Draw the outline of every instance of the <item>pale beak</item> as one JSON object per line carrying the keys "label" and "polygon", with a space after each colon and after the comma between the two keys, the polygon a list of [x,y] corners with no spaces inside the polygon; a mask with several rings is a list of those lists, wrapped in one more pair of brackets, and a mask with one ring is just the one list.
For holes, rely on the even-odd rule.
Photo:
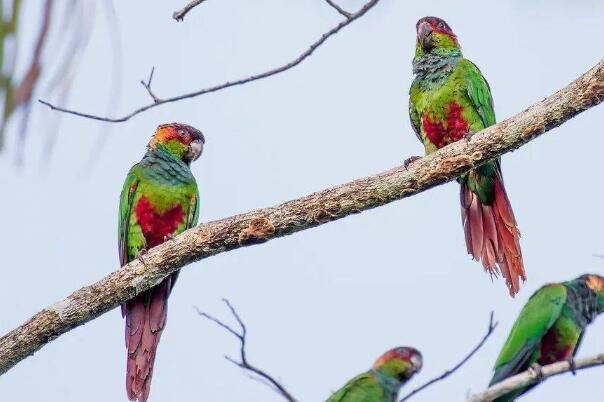
{"label": "pale beak", "polygon": [[424,50],[430,50],[433,46],[433,42],[431,34],[432,34],[432,28],[428,22],[425,21],[420,23],[417,30],[417,38],[420,45]]}
{"label": "pale beak", "polygon": [[423,365],[423,360],[421,356],[422,355],[413,355],[411,359],[412,369],[413,369],[413,373],[416,373],[420,371]]}
{"label": "pale beak", "polygon": [[189,148],[186,155],[186,159],[190,161],[194,161],[198,159],[201,155],[203,151],[203,148],[204,144],[201,139],[195,139],[189,144]]}

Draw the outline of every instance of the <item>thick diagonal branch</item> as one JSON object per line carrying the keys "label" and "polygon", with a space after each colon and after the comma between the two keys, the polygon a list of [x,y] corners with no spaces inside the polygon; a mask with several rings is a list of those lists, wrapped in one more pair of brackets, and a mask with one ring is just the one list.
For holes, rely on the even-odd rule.
{"label": "thick diagonal branch", "polygon": [[416,161],[407,170],[404,165],[373,176],[360,179],[275,206],[203,224],[185,232],[174,239],[148,251],[144,258],[145,264],[136,260],[95,283],[76,291],[65,299],[39,312],[19,327],[0,338],[0,375],[58,336],[97,317],[123,303],[137,294],[154,286],[170,274],[190,263],[227,251],[281,237],[311,228],[414,195],[451,180],[486,161],[517,148],[604,100],[604,59],[592,69],[563,89],[515,116],[473,135],[469,141],[459,141]]}
{"label": "thick diagonal branch", "polygon": [[532,369],[509,378],[492,386],[485,391],[470,397],[466,402],[488,402],[513,391],[546,379],[553,376],[598,366],[604,365],[604,354],[600,354],[595,356],[576,360],[573,369],[568,361],[559,362],[541,367],[542,375],[540,378]]}
{"label": "thick diagonal branch", "polygon": [[344,28],[363,16],[381,0],[370,0],[356,12],[351,14],[344,20],[323,34],[303,52],[293,60],[285,64],[275,68],[237,80],[227,82],[185,94],[156,100],[152,103],[141,107],[124,116],[115,118],[100,116],[60,107],[40,99],[38,101],[42,104],[47,106],[53,110],[90,119],[114,123],[127,121],[133,117],[152,108],[169,103],[175,102],[223,90],[232,87],[242,85],[279,74],[296,67],[309,57],[331,37],[335,35]]}

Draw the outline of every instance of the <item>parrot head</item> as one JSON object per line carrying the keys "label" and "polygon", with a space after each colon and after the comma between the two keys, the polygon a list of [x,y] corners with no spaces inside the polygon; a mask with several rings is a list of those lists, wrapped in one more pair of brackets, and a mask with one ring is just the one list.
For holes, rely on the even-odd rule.
{"label": "parrot head", "polygon": [[417,40],[416,45],[416,54],[434,53],[445,52],[449,50],[459,50],[460,46],[457,40],[457,37],[448,24],[440,18],[428,16],[420,19],[416,25]]}
{"label": "parrot head", "polygon": [[205,137],[200,131],[193,127],[185,124],[175,123],[159,125],[149,143],[147,147],[151,150],[161,149],[188,164],[197,159],[202,154],[205,141]]}
{"label": "parrot head", "polygon": [[403,383],[407,381],[415,374],[421,370],[422,366],[422,354],[417,350],[410,347],[398,347],[388,351],[378,358],[378,359],[373,366],[373,370],[381,372],[389,377],[394,378]]}
{"label": "parrot head", "polygon": [[585,282],[588,288],[589,288],[597,295],[598,299],[598,308],[599,312],[604,312],[604,277],[598,275],[592,274],[586,274],[581,277]]}

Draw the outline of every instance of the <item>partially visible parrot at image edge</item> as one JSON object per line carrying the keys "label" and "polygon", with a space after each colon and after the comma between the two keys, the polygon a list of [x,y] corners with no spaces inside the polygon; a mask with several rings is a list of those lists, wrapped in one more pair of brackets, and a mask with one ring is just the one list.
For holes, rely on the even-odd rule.
{"label": "partially visible parrot at image edge", "polygon": [[409,347],[397,347],[386,352],[378,358],[371,369],[357,376],[352,379],[330,397],[326,402],[396,402],[398,394],[402,386],[421,370],[423,363],[421,353],[416,349]]}
{"label": "partially visible parrot at image edge", "polygon": [[[587,274],[570,281],[545,285],[532,296],[523,308],[512,329],[495,363],[494,374],[489,386],[532,368],[539,374],[540,366],[562,361],[569,361],[574,372],[574,357],[581,343],[588,325],[600,314],[604,312],[604,277],[592,274]],[[537,385],[532,385],[518,389],[496,399],[492,402],[511,402]]]}
{"label": "partially visible parrot at image edge", "polygon": [[[427,155],[449,144],[466,137],[496,123],[492,97],[489,85],[477,66],[463,57],[457,37],[446,22],[436,17],[424,17],[417,22],[416,52],[413,61],[414,80],[410,89],[409,113],[411,122],[418,139],[423,143]],[[482,263],[485,269],[493,276],[502,275],[512,297],[519,291],[520,282],[526,280],[524,266],[519,242],[520,234],[503,182],[500,159],[496,158],[459,177],[462,220],[468,254]]]}
{"label": "partially visible parrot at image edge", "polygon": [[[190,169],[190,163],[201,155],[205,141],[203,134],[199,130],[184,124],[172,123],[159,126],[150,141],[143,159],[131,168],[126,178],[120,198],[119,215],[119,258],[122,266],[138,257],[145,251],[196,225],[198,220],[199,193],[196,181]],[[151,289],[140,294],[122,306],[122,315],[126,317],[125,335],[127,358],[126,390],[129,400],[147,401],[149,393],[157,347],[167,319],[167,300],[178,276],[176,272]]]}

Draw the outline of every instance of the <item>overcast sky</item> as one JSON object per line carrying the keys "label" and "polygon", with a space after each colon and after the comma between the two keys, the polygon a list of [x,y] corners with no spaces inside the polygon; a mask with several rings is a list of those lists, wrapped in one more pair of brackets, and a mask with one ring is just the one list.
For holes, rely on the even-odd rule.
{"label": "overcast sky", "polygon": [[[13,165],[14,135],[0,159],[3,276],[0,286],[0,332],[7,332],[44,307],[117,269],[117,201],[127,170],[140,158],[157,124],[175,121],[191,124],[206,133],[205,154],[192,168],[201,189],[201,221],[205,222],[281,202],[399,165],[406,157],[424,152],[410,128],[406,109],[417,18],[432,14],[446,19],[458,35],[465,55],[479,66],[491,85],[499,120],[507,118],[557,90],[596,64],[604,53],[604,3],[598,0],[566,1],[382,1],[371,12],[332,39],[302,65],[277,77],[151,110],[122,124],[106,125],[76,117],[63,117],[49,166],[42,162],[51,114],[35,104],[39,117],[30,127],[23,167]],[[493,363],[520,309],[535,290],[547,282],[569,280],[585,272],[604,272],[604,261],[591,255],[604,252],[602,165],[604,107],[596,107],[502,159],[506,186],[519,223],[528,281],[514,300],[510,298],[502,281],[493,281],[465,252],[456,182],[445,185],[408,199],[262,245],[226,253],[186,267],[171,297],[168,323],[159,347],[150,401],[281,401],[280,397],[223,359],[223,355],[237,356],[238,343],[220,328],[196,315],[192,305],[229,321],[231,317],[220,301],[225,296],[235,305],[249,328],[249,360],[277,376],[301,402],[323,401],[351,377],[369,368],[378,355],[396,345],[412,345],[423,351],[425,368],[402,392],[415,387],[457,363],[483,336],[492,309],[500,326],[479,354],[455,375],[413,398],[414,402],[463,401],[467,393],[483,390],[491,378]],[[115,2],[123,44],[122,97],[115,109],[123,113],[150,101],[139,83],[156,66],[154,87],[159,97],[174,95],[255,73],[289,61],[342,18],[321,0],[212,0],[190,13],[182,24],[170,17],[185,1],[153,2],[133,0]],[[117,309],[59,338],[0,377],[0,394],[6,401],[125,401],[125,354],[122,319]],[[89,112],[105,113],[109,92],[113,52],[103,8],[98,6],[94,27],[75,80],[69,106]],[[522,399],[527,402],[601,401],[602,367],[553,379]],[[603,316],[587,330],[579,357],[604,351],[604,320]],[[37,35],[37,2],[28,2],[21,32],[27,39]],[[351,9],[363,2],[342,0],[341,4]],[[46,60],[57,56],[49,49]]]}

